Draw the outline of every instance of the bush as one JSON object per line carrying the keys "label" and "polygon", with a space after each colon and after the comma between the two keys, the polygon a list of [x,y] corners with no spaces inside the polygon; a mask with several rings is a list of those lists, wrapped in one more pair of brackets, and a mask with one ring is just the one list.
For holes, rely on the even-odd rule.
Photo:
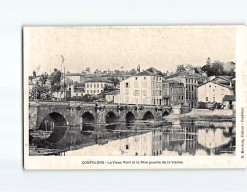
{"label": "bush", "polygon": [[207,103],[203,102],[198,102],[197,105],[197,109],[207,109],[208,107],[207,108]]}

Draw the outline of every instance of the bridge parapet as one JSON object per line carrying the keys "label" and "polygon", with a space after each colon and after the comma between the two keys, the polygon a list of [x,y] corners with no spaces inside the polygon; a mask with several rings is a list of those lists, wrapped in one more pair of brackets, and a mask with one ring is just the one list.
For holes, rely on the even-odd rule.
{"label": "bridge parapet", "polygon": [[142,120],[150,117],[158,120],[162,119],[163,113],[165,112],[169,114],[171,110],[171,107],[167,106],[143,105],[111,104],[97,103],[85,103],[77,101],[58,102],[50,101],[30,101],[29,106],[29,123],[30,129],[38,129],[43,121],[52,114],[53,117],[55,114],[60,116],[60,118],[63,117],[66,122],[66,125],[73,126],[81,126],[83,120],[82,116],[86,113],[92,117],[90,118],[94,118],[95,123],[99,123],[101,124],[106,123],[107,119],[109,120],[109,116],[115,118],[119,121],[127,121],[126,117],[128,113],[132,113],[136,120]]}

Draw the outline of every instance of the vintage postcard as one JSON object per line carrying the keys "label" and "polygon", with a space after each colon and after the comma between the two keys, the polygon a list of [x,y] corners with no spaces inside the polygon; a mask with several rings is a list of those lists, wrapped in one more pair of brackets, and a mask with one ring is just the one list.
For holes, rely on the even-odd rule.
{"label": "vintage postcard", "polygon": [[155,169],[210,168],[246,168],[246,137],[247,49],[247,27],[243,25],[223,25],[221,26],[120,26],[44,27],[23,27],[23,50],[24,148],[24,169]]}

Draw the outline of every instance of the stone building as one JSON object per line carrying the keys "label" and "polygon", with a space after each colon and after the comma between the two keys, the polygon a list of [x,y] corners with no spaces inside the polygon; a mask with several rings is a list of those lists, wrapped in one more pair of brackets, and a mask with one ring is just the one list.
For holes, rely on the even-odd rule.
{"label": "stone building", "polygon": [[85,81],[85,94],[96,95],[101,94],[99,93],[103,92],[105,86],[112,86],[113,88],[113,82],[104,78],[98,77],[94,77],[96,78],[93,78],[89,80]]}
{"label": "stone building", "polygon": [[189,108],[193,108],[196,106],[198,99],[197,84],[198,86],[198,76],[189,74],[190,73],[183,71],[185,72],[179,72],[169,76],[165,77],[165,80],[174,80],[180,83],[184,83],[183,84],[185,88],[184,93],[184,98],[185,102],[184,103],[185,105],[191,107]]}
{"label": "stone building", "polygon": [[161,105],[162,103],[162,77],[154,73],[149,72],[147,71],[143,71],[125,80],[120,83],[120,103],[129,104],[136,104],[155,105]]}
{"label": "stone building", "polygon": [[163,101],[163,105],[184,105],[185,103],[185,91],[184,84],[174,80],[165,80],[167,81],[163,81],[162,86]]}

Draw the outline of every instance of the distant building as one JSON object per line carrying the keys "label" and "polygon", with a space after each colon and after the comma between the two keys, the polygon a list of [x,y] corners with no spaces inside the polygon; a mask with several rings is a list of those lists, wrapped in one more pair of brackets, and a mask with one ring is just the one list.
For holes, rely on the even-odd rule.
{"label": "distant building", "polygon": [[118,90],[114,90],[116,91],[112,91],[105,94],[105,98],[106,102],[111,103],[119,103],[119,99],[120,95],[119,97],[120,91]]}
{"label": "distant building", "polygon": [[230,86],[232,85],[231,80],[233,77],[231,76],[217,76],[213,79],[211,80],[214,81],[216,83],[217,83],[225,85]]}
{"label": "distant building", "polygon": [[85,74],[77,73],[68,73],[70,72],[66,73],[66,79],[70,80],[74,83],[84,83],[85,81]]}
{"label": "distant building", "polygon": [[217,84],[215,80],[213,80],[199,86],[198,89],[198,101],[203,102],[213,102],[222,103],[223,97],[226,95],[234,95],[234,93],[232,87],[218,83]]}
{"label": "distant building", "polygon": [[71,94],[66,96],[74,97],[83,96],[84,94],[84,86],[82,84],[78,83],[79,84],[73,84],[68,87],[70,93]]}
{"label": "distant building", "polygon": [[148,71],[143,71],[125,80],[120,83],[120,102],[126,104],[137,104],[156,105],[161,105],[162,103],[162,77],[154,73],[146,72]]}
{"label": "distant building", "polygon": [[236,109],[236,104],[235,95],[225,95],[222,100],[222,104],[224,105],[224,109]]}
{"label": "distant building", "polygon": [[165,80],[167,81],[163,81],[162,85],[163,101],[163,105],[184,105],[185,103],[185,91],[184,84],[177,81],[171,80]]}
{"label": "distant building", "polygon": [[113,82],[104,78],[98,77],[94,77],[96,78],[93,78],[89,80],[85,81],[85,94],[96,95],[97,95],[103,92],[105,86],[112,86],[113,88]]}
{"label": "distant building", "polygon": [[169,76],[165,77],[165,80],[174,80],[180,83],[184,83],[183,84],[185,88],[184,94],[185,100],[184,104],[190,107],[191,108],[195,107],[197,103],[198,99],[197,87],[198,83],[198,76],[194,75],[190,75],[188,72],[184,71],[185,72],[179,72]]}

